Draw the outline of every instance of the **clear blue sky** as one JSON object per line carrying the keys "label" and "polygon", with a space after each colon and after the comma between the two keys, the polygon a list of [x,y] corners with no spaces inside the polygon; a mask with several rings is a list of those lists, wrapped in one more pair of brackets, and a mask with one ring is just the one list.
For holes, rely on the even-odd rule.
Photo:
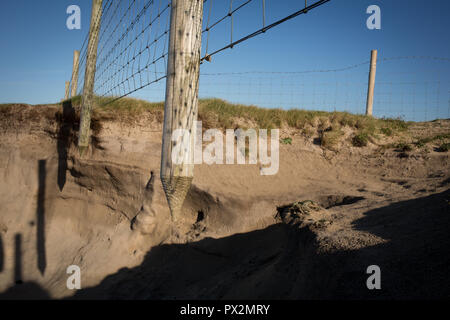
{"label": "clear blue sky", "polygon": [[[448,58],[450,49],[450,0],[383,0],[332,0],[326,4],[279,26],[230,50],[225,51],[214,57],[212,63],[203,63],[201,73],[256,71],[296,71],[340,68],[368,61],[371,49],[379,50],[379,59],[400,56],[431,56]],[[88,30],[91,0],[16,0],[0,2],[0,102],[49,103],[59,101],[64,93],[64,82],[70,79],[73,50],[79,49]],[[365,88],[368,66],[364,65],[346,73],[308,74],[292,78],[284,78],[280,75],[269,77],[262,75],[236,77],[226,76],[202,76],[200,96],[218,96],[232,101],[258,104],[271,107],[340,108],[362,113],[361,106],[365,100]],[[408,110],[401,110],[405,118],[423,118],[422,112],[429,112],[430,116],[449,117],[449,62],[423,59],[380,62],[378,66],[375,105],[384,106],[387,115],[397,115],[399,110],[390,114],[388,109],[396,108],[400,105]],[[267,20],[272,21],[303,6],[304,0],[267,0]],[[235,38],[260,26],[261,14],[250,8],[235,17]],[[82,30],[67,30],[66,25],[66,8],[72,4],[80,5],[82,15]],[[373,3],[381,8],[381,30],[367,30],[366,25],[366,8]],[[222,28],[212,35],[211,46],[225,43],[230,35],[228,29]],[[136,96],[151,99],[162,97],[164,93],[151,95],[162,88],[156,87],[136,93]],[[298,101],[308,101],[307,106]]]}

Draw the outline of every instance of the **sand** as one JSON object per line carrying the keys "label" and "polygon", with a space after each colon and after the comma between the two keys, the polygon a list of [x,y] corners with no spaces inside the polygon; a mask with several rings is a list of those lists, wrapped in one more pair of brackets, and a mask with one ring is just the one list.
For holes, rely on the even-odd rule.
{"label": "sand", "polygon": [[[280,169],[275,176],[260,176],[258,165],[197,165],[192,187],[183,206],[182,218],[172,222],[159,177],[161,138],[161,123],[145,116],[131,124],[117,119],[104,120],[101,131],[95,133],[95,143],[86,156],[80,157],[73,143],[71,126],[55,120],[56,106],[33,107],[19,104],[13,114],[3,115],[0,124],[0,299],[30,298],[103,299],[349,299],[353,298],[384,299],[435,298],[450,297],[450,281],[447,274],[450,268],[449,152],[438,152],[432,145],[412,150],[405,156],[393,149],[384,149],[372,143],[362,149],[344,142],[332,151],[315,144],[314,137],[306,137],[292,129],[283,129],[280,135],[292,137],[292,145],[280,144]],[[368,290],[366,268],[378,264],[382,273],[382,290]],[[450,120],[417,124],[410,129],[419,132],[449,132]],[[68,290],[66,268],[76,264],[81,270],[81,290]]]}

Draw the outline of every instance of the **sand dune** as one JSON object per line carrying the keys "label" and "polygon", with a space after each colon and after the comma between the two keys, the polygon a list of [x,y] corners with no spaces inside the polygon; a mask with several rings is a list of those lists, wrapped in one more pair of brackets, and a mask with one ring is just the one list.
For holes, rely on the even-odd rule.
{"label": "sand dune", "polygon": [[[17,105],[8,113],[3,113],[0,123],[0,298],[148,299],[277,298],[297,299],[401,298],[441,298],[450,296],[450,283],[447,276],[450,264],[449,153],[438,151],[433,143],[407,151],[381,147],[383,141],[359,148],[344,140],[330,151],[317,143],[318,133],[308,136],[292,128],[283,128],[280,135],[292,137],[292,144],[280,144],[280,170],[275,176],[260,176],[258,165],[197,165],[192,187],[184,204],[182,220],[172,222],[159,178],[161,139],[161,122],[151,117],[142,117],[130,124],[118,118],[105,119],[94,135],[93,148],[81,159],[74,145],[74,124],[56,117],[59,106],[32,106]],[[450,120],[411,125],[411,135],[449,133]],[[379,265],[382,271],[382,290],[368,290],[366,268],[370,265]],[[82,290],[74,291],[66,288],[68,265],[77,265],[81,268]],[[312,209],[298,210],[298,202],[314,204]],[[405,138],[385,138],[384,144]],[[65,115],[69,120],[70,110]]]}

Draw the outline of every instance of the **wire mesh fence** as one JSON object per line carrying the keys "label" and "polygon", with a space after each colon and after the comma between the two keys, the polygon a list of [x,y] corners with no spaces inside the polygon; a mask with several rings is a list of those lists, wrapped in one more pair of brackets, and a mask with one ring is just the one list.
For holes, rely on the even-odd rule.
{"label": "wire mesh fence", "polygon": [[[200,72],[199,98],[219,98],[233,103],[270,108],[318,110],[331,112],[342,111],[358,114],[364,114],[366,109],[369,69],[369,60],[350,66],[324,70],[269,71],[239,70],[215,73]],[[373,115],[380,118],[398,118],[410,121],[426,121],[450,118],[450,59],[429,57],[385,57],[379,56],[375,84]],[[136,97],[155,101],[164,101],[164,82],[155,86],[151,86],[135,94]]]}
{"label": "wire mesh fence", "polygon": [[[280,71],[269,72],[265,71],[242,71],[223,73],[202,73],[200,79],[200,98],[219,98],[235,103],[256,105],[261,107],[289,109],[294,108],[327,111],[343,111],[359,114],[365,114],[369,71],[369,61],[346,67],[326,70]],[[379,57],[377,67],[374,98],[373,115],[377,117],[398,118],[411,121],[426,121],[441,118],[450,118],[450,59],[429,57],[403,57],[387,58]]]}
{"label": "wire mesh fence", "polygon": [[[163,101],[165,97],[165,80],[167,66],[171,0],[104,0],[102,7],[94,90],[96,96],[109,97],[108,102],[128,95],[153,101]],[[235,103],[256,105],[261,107],[289,109],[294,108],[328,111],[344,111],[361,114],[365,112],[370,61],[364,61],[350,66],[339,66],[335,69],[319,70],[282,70],[260,71],[236,69],[229,65],[230,72],[214,73],[200,72],[199,98],[219,98]],[[450,118],[450,59],[431,57],[387,57],[379,56],[375,84],[373,115],[377,117],[401,118],[406,120],[425,121],[440,118]],[[330,0],[306,1],[293,5],[278,1],[260,0],[204,0],[202,36],[202,62],[210,61],[215,54],[231,48],[284,22],[318,7]],[[82,93],[89,40],[87,35],[81,47],[78,94]]]}
{"label": "wire mesh fence", "polygon": [[[168,52],[168,43],[171,0],[104,0],[100,14],[95,18],[101,20],[99,35],[94,91],[96,95],[115,99],[132,94],[141,89],[158,82],[166,77],[166,71]],[[313,9],[331,0],[316,0],[308,6],[305,0],[305,6],[299,11],[297,7],[291,8],[292,12],[280,18],[275,15],[271,21],[268,14],[270,7],[266,11],[266,0],[204,0],[204,6],[209,8],[204,12],[204,21],[203,40],[206,44],[202,53],[203,59],[209,59],[213,55],[221,51],[234,46],[268,30],[285,21]],[[80,69],[80,80],[78,93],[81,94],[84,86],[85,69],[88,52],[89,37],[87,35],[81,48]],[[242,24],[235,28],[236,16],[241,15],[238,21],[244,21],[247,17],[240,14],[248,9],[244,14],[261,14],[261,22],[253,26]],[[221,39],[217,34],[230,35],[225,39]],[[227,28],[226,33],[222,32],[221,28]],[[213,48],[212,52],[207,50]]]}
{"label": "wire mesh fence", "polygon": [[[99,38],[94,91],[96,95],[116,99],[133,93],[165,78],[168,52],[168,41],[170,17],[170,0],[135,0],[131,1],[119,0],[114,1],[110,0],[103,3]],[[85,63],[87,53],[85,49],[82,55],[81,63]]]}

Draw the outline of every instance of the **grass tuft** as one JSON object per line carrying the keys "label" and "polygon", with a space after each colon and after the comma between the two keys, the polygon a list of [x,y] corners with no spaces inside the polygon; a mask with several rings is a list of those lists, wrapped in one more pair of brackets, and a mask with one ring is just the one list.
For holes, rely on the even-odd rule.
{"label": "grass tuft", "polygon": [[367,145],[368,143],[369,138],[369,134],[366,132],[360,132],[362,133],[357,133],[352,139],[352,144],[357,147],[363,147]]}
{"label": "grass tuft", "polygon": [[450,148],[450,143],[442,143],[437,149],[438,152],[448,152]]}
{"label": "grass tuft", "polygon": [[396,149],[401,152],[409,152],[413,150],[412,146],[409,144],[405,142],[399,142],[401,143],[397,143],[395,146]]}
{"label": "grass tuft", "polygon": [[335,146],[340,140],[340,139],[344,134],[344,133],[339,127],[337,128],[333,128],[333,127],[328,130],[323,131],[320,141],[322,146],[329,149],[333,150]]}

